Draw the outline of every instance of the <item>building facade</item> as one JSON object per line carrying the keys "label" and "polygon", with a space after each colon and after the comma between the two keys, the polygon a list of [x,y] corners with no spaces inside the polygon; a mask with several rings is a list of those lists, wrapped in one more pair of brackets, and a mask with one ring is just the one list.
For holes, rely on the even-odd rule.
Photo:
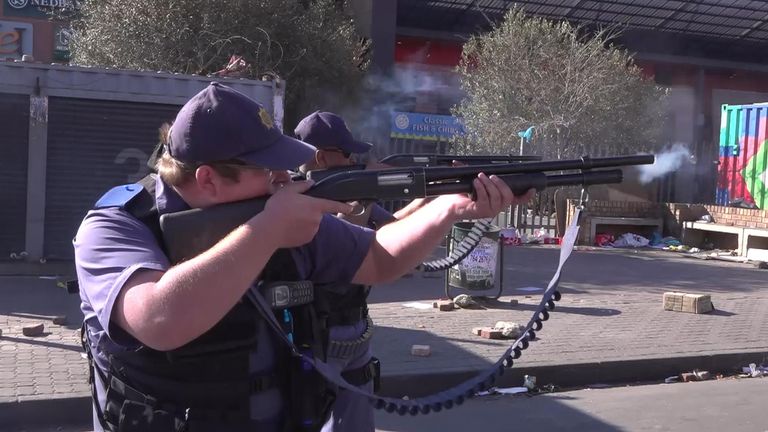
{"label": "building facade", "polygon": [[393,1],[360,0],[352,2],[362,29],[373,41],[374,48],[381,51],[373,58],[374,70],[385,71],[409,85],[401,85],[407,94],[393,111],[423,114],[450,114],[449,110],[462,96],[453,70],[460,60],[463,42],[471,35],[488,30],[491,22],[497,22],[514,2],[529,14],[555,20],[566,20],[579,25],[620,25],[622,30],[618,43],[633,53],[636,63],[658,84],[670,88],[669,124],[666,138],[671,143],[685,143],[694,155],[697,164],[684,167],[667,186],[667,199],[685,202],[715,202],[718,173],[720,128],[722,105],[730,105],[768,102],[768,7],[768,2],[735,2],[728,0],[709,0],[702,2],[659,0],[529,0],[516,2],[500,0],[444,0],[440,1],[400,0]]}
{"label": "building facade", "polygon": [[69,61],[69,44],[70,30],[68,24],[54,18],[55,14],[75,5],[74,0],[1,0],[0,13],[0,60],[20,60],[24,55],[31,56],[33,60],[48,63],[65,63]]}

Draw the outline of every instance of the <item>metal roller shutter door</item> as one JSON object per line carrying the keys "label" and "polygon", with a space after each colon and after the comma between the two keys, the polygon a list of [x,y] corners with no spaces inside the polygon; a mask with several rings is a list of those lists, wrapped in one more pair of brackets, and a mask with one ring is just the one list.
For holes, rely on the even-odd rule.
{"label": "metal roller shutter door", "polygon": [[158,130],[162,123],[171,121],[180,107],[173,105],[50,97],[49,110],[44,255],[50,259],[73,259],[72,240],[83,217],[99,197],[110,188],[116,185],[134,182],[147,174],[146,162],[158,140]]}
{"label": "metal roller shutter door", "polygon": [[8,259],[12,253],[19,253],[25,249],[27,186],[28,142],[29,120],[29,96],[24,94],[20,95],[0,93],[0,164],[0,215],[0,260]]}

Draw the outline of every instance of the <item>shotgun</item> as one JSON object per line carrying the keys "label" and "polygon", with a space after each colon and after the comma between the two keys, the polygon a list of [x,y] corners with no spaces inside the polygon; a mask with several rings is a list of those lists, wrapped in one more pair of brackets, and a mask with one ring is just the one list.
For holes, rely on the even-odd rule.
{"label": "shotgun", "polygon": [[[580,159],[450,167],[413,167],[378,170],[350,170],[337,172],[318,181],[304,193],[310,196],[345,202],[358,201],[364,207],[365,203],[383,200],[407,200],[447,194],[464,193],[474,194],[472,181],[480,173],[500,176],[516,195],[521,195],[531,188],[541,191],[549,187],[576,185],[587,186],[591,185],[619,183],[623,181],[622,169],[597,169],[616,167],[651,164],[655,161],[655,155],[639,155],[601,158],[584,157]],[[212,246],[231,231],[262,210],[268,197],[262,197],[198,209],[193,209],[161,216],[160,224],[169,258],[173,264],[192,257]],[[580,172],[567,174],[546,174],[545,171],[561,171],[576,170]]]}

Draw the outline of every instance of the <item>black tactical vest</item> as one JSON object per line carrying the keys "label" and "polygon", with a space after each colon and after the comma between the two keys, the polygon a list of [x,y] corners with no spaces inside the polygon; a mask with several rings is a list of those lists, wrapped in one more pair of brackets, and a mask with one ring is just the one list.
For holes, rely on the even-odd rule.
{"label": "black tactical vest", "polygon": [[[166,352],[157,351],[145,346],[133,351],[111,354],[109,376],[102,377],[107,386],[107,404],[104,411],[102,426],[111,431],[292,431],[319,431],[334,399],[334,392],[317,373],[297,373],[296,359],[269,329],[261,313],[246,295],[212,329],[182,347]],[[318,355],[323,355],[322,346],[328,334],[315,312],[312,304],[292,308],[294,332],[299,341]],[[147,225],[162,243],[155,200],[155,177],[151,175],[139,181],[144,190],[123,204],[123,208]],[[299,281],[299,273],[288,249],[280,249],[270,259],[260,278],[265,281]],[[273,411],[272,415],[257,421],[251,420],[250,397],[255,394],[261,394],[274,401],[263,408],[265,412]],[[256,364],[269,365],[258,372],[252,372],[254,359]],[[262,414],[258,405],[254,410]],[[274,409],[281,404],[283,409]]]}

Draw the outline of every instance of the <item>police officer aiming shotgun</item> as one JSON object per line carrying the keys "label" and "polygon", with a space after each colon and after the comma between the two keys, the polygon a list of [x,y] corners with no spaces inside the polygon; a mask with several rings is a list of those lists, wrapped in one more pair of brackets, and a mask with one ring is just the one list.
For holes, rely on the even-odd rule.
{"label": "police officer aiming shotgun", "polygon": [[[288,171],[313,157],[314,147],[280,133],[263,106],[227,86],[213,83],[184,104],[171,126],[154,174],[133,185],[116,187],[105,194],[86,215],[73,241],[84,322],[82,339],[92,361],[95,431],[253,431],[320,430],[335,394],[297,362],[271,332],[258,306],[269,281],[309,281],[319,284],[373,284],[392,281],[416,267],[431,252],[456,220],[492,217],[508,206],[531,198],[531,191],[518,199],[501,179],[481,174],[473,181],[474,199],[463,193],[439,196],[410,215],[374,231],[339,220],[334,214],[352,212],[350,204],[305,195],[311,182],[290,183]],[[194,208],[203,208],[265,196],[263,209],[202,252],[177,263],[169,259],[159,231],[159,216]],[[325,328],[311,302],[286,315],[286,330],[301,349],[322,357]]]}

